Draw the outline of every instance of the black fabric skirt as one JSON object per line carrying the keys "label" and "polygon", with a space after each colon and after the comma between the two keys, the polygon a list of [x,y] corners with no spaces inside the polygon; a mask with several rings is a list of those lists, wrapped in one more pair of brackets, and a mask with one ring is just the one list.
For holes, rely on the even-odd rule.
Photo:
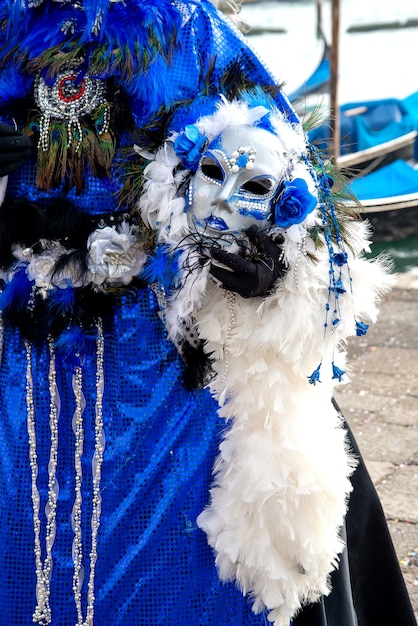
{"label": "black fabric skirt", "polygon": [[350,500],[345,527],[342,531],[346,538],[346,548],[341,556],[340,568],[332,574],[332,592],[328,597],[322,598],[320,602],[305,608],[293,621],[293,626],[417,626],[417,624],[380,501],[349,425],[345,424],[351,445],[360,462],[352,478],[353,489]]}

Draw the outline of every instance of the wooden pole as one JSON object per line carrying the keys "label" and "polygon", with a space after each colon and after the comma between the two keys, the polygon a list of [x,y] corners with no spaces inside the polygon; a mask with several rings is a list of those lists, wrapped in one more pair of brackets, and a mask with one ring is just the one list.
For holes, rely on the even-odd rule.
{"label": "wooden pole", "polygon": [[316,6],[317,20],[317,38],[319,39],[323,37],[322,18],[322,0],[317,0]]}
{"label": "wooden pole", "polygon": [[340,152],[340,127],[339,104],[338,92],[339,72],[339,47],[340,13],[340,0],[332,0],[332,34],[331,57],[331,76],[330,99],[331,140],[330,153],[333,158],[335,164]]}

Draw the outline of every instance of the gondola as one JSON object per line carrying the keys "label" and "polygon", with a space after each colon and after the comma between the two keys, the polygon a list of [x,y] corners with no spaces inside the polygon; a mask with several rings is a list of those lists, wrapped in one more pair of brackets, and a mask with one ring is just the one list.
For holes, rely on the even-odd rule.
{"label": "gondola", "polygon": [[360,202],[362,215],[371,222],[373,229],[373,241],[378,242],[396,240],[418,235],[418,162],[398,159],[364,176],[353,179],[350,183],[350,189]]}
{"label": "gondola", "polygon": [[288,95],[290,101],[297,106],[302,101],[308,97],[320,93],[324,93],[329,90],[330,74],[330,47],[324,38],[324,49],[322,57],[318,65],[306,81],[298,88],[289,94]]}
{"label": "gondola", "polygon": [[[352,175],[367,170],[372,170],[385,165],[399,158],[407,160],[414,157],[418,134],[418,91],[403,99],[389,98],[372,101],[354,102],[342,105],[339,112],[340,126],[340,153],[337,159],[337,166]],[[328,148],[328,140],[331,133],[329,120],[308,132],[310,140],[320,148],[326,152]]]}

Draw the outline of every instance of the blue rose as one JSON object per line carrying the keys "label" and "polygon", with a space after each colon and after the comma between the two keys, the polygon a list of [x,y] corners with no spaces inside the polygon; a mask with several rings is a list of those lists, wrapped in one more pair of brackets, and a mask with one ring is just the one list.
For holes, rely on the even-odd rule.
{"label": "blue rose", "polygon": [[295,224],[301,223],[306,217],[316,207],[317,201],[316,197],[309,191],[308,186],[305,180],[301,178],[296,178],[291,181],[285,180],[281,192],[275,208],[275,222],[277,225],[285,228]]}
{"label": "blue rose", "polygon": [[198,128],[194,125],[187,125],[182,133],[177,136],[174,143],[174,149],[178,157],[181,158],[183,166],[192,171],[196,171],[202,151],[202,149],[206,141],[206,136],[200,134]]}

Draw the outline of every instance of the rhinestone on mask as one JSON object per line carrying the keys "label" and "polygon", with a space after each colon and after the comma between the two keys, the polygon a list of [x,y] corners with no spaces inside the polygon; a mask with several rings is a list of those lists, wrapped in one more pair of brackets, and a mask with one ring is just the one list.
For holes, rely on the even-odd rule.
{"label": "rhinestone on mask", "polygon": [[242,168],[249,170],[253,169],[256,156],[256,150],[254,147],[250,147],[240,146],[232,154],[232,158],[228,160],[231,167],[231,172],[236,173]]}

